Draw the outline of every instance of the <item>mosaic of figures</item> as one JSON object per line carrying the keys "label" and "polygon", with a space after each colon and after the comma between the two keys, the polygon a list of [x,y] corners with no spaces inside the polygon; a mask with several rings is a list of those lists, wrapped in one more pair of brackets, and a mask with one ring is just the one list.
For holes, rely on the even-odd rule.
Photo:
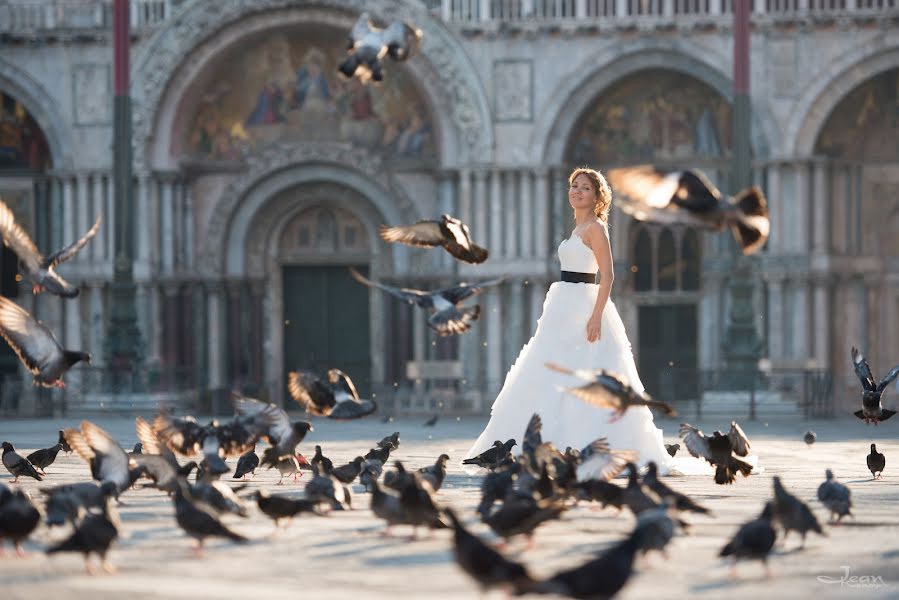
{"label": "mosaic of figures", "polygon": [[899,67],[885,71],[870,79],[845,96],[830,115],[819,135],[815,152],[837,158],[848,158],[869,161],[896,161],[899,157]]}
{"label": "mosaic of figures", "polygon": [[211,78],[188,126],[186,153],[212,159],[235,159],[259,146],[278,140],[339,141],[355,143],[396,155],[411,157],[430,157],[435,153],[435,135],[428,110],[411,77],[399,67],[385,66],[385,82],[375,85],[363,85],[356,79],[346,80],[337,73],[336,65],[344,54],[344,33],[304,29],[287,33],[275,33],[226,57]]}
{"label": "mosaic of figures", "polygon": [[721,157],[729,155],[731,144],[731,106],[723,97],[710,87],[679,72],[657,69],[649,69],[632,74],[615,83],[609,91],[603,94],[581,119],[570,142],[569,157],[573,163],[602,165],[674,160],[697,157]]}
{"label": "mosaic of figures", "polygon": [[0,92],[0,169],[6,168],[19,169],[32,169],[39,170],[49,166],[50,160],[48,147],[44,134],[32,116],[23,105],[10,95]]}

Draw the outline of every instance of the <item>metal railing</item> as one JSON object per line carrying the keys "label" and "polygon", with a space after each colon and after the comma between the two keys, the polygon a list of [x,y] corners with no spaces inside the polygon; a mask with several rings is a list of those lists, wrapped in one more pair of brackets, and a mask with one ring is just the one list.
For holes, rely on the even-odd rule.
{"label": "metal railing", "polygon": [[[46,31],[80,29],[109,29],[112,25],[112,0],[0,0],[0,33],[25,33]],[[135,30],[150,28],[165,22],[172,14],[173,0],[130,0],[130,27]]]}

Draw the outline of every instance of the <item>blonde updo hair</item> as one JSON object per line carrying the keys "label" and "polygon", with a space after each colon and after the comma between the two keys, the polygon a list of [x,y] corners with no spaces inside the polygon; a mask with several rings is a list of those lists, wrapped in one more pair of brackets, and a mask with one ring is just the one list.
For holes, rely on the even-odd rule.
{"label": "blonde updo hair", "polygon": [[588,177],[597,195],[597,199],[594,210],[595,216],[607,225],[612,199],[612,191],[604,176],[599,171],[586,167],[578,167],[573,170],[568,179],[569,186],[573,185],[573,183],[577,176],[583,174]]}

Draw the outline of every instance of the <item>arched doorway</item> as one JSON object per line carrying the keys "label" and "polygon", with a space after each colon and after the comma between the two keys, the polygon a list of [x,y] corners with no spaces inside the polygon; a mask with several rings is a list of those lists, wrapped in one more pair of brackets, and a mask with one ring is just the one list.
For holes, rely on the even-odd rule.
{"label": "arched doorway", "polygon": [[[602,168],[650,163],[663,167],[699,167],[714,181],[720,181],[728,168],[727,159],[731,145],[731,104],[710,85],[683,72],[653,67],[625,75],[605,90],[579,119],[568,142],[566,157],[569,165],[598,165]],[[616,212],[611,236],[627,236],[628,244],[613,244],[619,254],[614,257],[624,278],[616,278],[615,294],[635,306],[637,331],[630,331],[642,381],[649,392],[655,394],[674,389],[671,381],[694,381],[698,366],[702,259],[704,243],[697,231],[682,227],[665,227],[653,224],[639,224]],[[675,392],[679,398],[690,393],[689,384]]]}

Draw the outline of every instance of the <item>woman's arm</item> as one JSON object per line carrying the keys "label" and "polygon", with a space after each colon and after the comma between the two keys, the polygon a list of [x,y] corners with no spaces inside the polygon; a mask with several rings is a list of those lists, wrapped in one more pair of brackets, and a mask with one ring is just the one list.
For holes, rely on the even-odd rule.
{"label": "woman's arm", "polygon": [[605,226],[598,222],[594,225],[590,225],[585,232],[584,237],[594,254],[596,258],[600,275],[599,289],[594,309],[588,322],[587,333],[588,341],[592,342],[598,340],[601,335],[601,322],[604,309],[610,295],[614,278],[613,260],[607,230]]}

